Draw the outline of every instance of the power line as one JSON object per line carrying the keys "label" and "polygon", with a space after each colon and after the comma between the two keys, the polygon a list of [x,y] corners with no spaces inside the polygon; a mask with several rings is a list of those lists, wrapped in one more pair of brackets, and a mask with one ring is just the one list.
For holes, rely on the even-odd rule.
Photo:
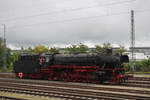
{"label": "power line", "polygon": [[[45,24],[50,24],[59,23],[63,23],[77,20],[85,20],[94,18],[98,18],[110,16],[121,15],[125,14],[129,14],[131,12],[128,11],[126,12],[113,13],[109,14],[101,15],[88,17],[84,17],[69,19],[56,21],[52,21],[40,23],[33,24],[27,25],[22,25],[22,27],[26,27],[38,25]],[[144,10],[138,10],[133,12],[136,12],[137,13],[150,12],[150,9],[146,9]],[[12,28],[18,28],[15,26],[13,27],[9,27],[9,29]]]}
{"label": "power line", "polygon": [[135,11],[135,13],[139,13],[150,12],[150,9],[142,9],[144,10],[139,10]]}
{"label": "power line", "polygon": [[[57,21],[52,21],[40,23],[32,24],[28,25],[24,25],[21,27],[26,27],[38,25],[45,24],[50,24],[59,23],[63,23],[77,20],[85,20],[95,18],[99,18],[109,16],[121,15],[125,14],[129,14],[131,12],[118,12],[120,13],[116,13],[101,15],[88,17],[84,17],[69,19]],[[16,27],[9,27],[9,29],[12,28],[18,28]]]}
{"label": "power line", "polygon": [[75,8],[62,10],[60,11],[51,12],[38,14],[34,15],[26,16],[13,18],[9,19],[5,19],[1,20],[0,21],[10,21],[14,20],[12,21],[16,20],[29,18],[41,16],[54,14],[67,12],[76,11],[87,9],[98,7],[102,7],[116,5],[120,4],[129,3],[137,0],[125,0],[127,1],[122,1],[109,3],[105,4],[97,5],[86,7]]}

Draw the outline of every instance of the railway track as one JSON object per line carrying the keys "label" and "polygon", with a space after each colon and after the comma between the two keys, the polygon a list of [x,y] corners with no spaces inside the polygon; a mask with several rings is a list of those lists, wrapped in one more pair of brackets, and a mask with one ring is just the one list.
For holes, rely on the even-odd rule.
{"label": "railway track", "polygon": [[25,86],[23,87],[24,86],[19,86],[19,88],[16,88],[16,84],[15,86],[11,86],[11,88],[8,88],[8,83],[7,86],[3,87],[1,87],[2,90],[1,91],[13,92],[27,94],[34,95],[56,97],[71,99],[76,99],[85,100],[92,99],[90,100],[97,99],[111,99],[116,100],[129,99],[133,99],[148,100],[150,97],[147,95],[140,95],[138,96],[134,94],[134,96],[132,93],[132,95],[128,93],[124,94],[115,92],[111,92],[111,93],[107,91],[108,92],[104,91],[98,91],[78,89],[66,88],[46,87],[48,88],[39,87],[41,88],[32,86],[32,89],[26,89],[30,87]]}
{"label": "railway track", "polygon": [[122,86],[135,87],[149,88],[150,88],[150,77],[135,77],[128,80],[128,81],[122,84]]}
{"label": "railway track", "polygon": [[150,81],[150,77],[134,77],[129,80],[143,81]]}
{"label": "railway track", "polygon": [[[134,80],[133,82],[133,80],[129,80],[129,81],[118,86],[128,87],[131,88],[129,87],[134,87],[139,88],[137,87],[146,88],[150,88],[150,82],[148,81],[138,81]],[[64,85],[62,86],[66,86],[70,85],[66,83],[66,84],[64,82],[55,82],[57,83],[53,82],[46,81],[36,80],[32,81],[28,80],[30,81],[26,80],[24,80],[20,81],[18,79],[17,82],[22,83],[26,83],[26,82],[30,84],[37,84],[41,85],[39,84],[44,85],[52,85],[59,86],[60,84],[58,83],[63,83],[65,84],[61,84],[61,86]],[[81,88],[83,88],[79,86],[81,85],[77,86],[74,87]],[[97,89],[101,89],[102,88],[94,87]],[[84,86],[82,87],[86,88],[88,87]],[[16,80],[15,81],[13,80],[10,80],[15,82]],[[5,80],[3,79],[3,81],[7,81]],[[86,83],[89,84],[91,83]],[[71,84],[73,84],[72,82]],[[75,84],[77,84],[76,82]],[[116,86],[115,84],[114,86]]]}
{"label": "railway track", "polygon": [[150,86],[150,81],[146,81],[138,80],[128,80],[127,83],[131,83],[135,84],[133,83],[138,84],[149,84]]}
{"label": "railway track", "polygon": [[[5,82],[9,82],[9,81],[17,83],[31,84],[38,85],[50,86],[65,87],[78,88],[85,89],[83,88],[98,90],[105,90],[107,87],[107,90],[113,91],[115,87],[115,91],[122,92],[126,92],[130,90],[127,90],[128,86],[130,88],[134,87],[133,89],[137,88],[135,91],[133,90],[130,92],[135,93],[135,92],[138,93],[136,92],[142,93],[140,92],[146,93],[145,91],[141,91],[141,88],[140,88],[135,86],[134,84],[132,87],[132,84],[127,84],[127,83],[120,85],[122,87],[118,87],[118,85],[100,85],[85,83],[86,84],[80,83],[73,83],[69,82],[69,83],[62,82],[50,81],[51,82],[47,81],[35,80],[34,81],[30,80],[26,80],[12,79],[9,80],[0,78],[1,81]],[[144,85],[142,88],[143,89],[145,90]],[[147,93],[148,93],[150,94],[148,90]],[[122,88],[124,89],[121,89]]]}
{"label": "railway track", "polygon": [[0,79],[1,81],[0,83],[1,91],[13,92],[22,93],[26,94],[43,96],[56,97],[71,99],[85,100],[101,99],[112,99],[116,100],[129,99],[133,99],[148,100],[150,97],[150,90],[148,89],[143,89],[145,90],[132,88],[133,89],[128,89],[124,87],[110,86],[99,85],[87,84],[82,84],[76,83],[78,84],[72,83],[54,82],[42,81],[34,80],[26,80],[8,79]]}
{"label": "railway track", "polygon": [[[130,78],[127,82],[120,85],[120,86],[131,87],[139,87],[146,88],[150,88],[150,77],[132,77],[134,78]],[[0,73],[0,77],[8,78],[9,77],[14,78],[15,74],[13,73]]]}
{"label": "railway track", "polygon": [[[150,88],[150,77],[132,77],[134,78],[130,78],[126,83],[123,83],[124,86],[133,87],[139,87],[146,88]],[[15,74],[13,73],[0,73],[0,77],[3,78],[15,78]]]}
{"label": "railway track", "polygon": [[28,100],[26,99],[17,98],[5,96],[0,96],[0,99],[3,100]]}

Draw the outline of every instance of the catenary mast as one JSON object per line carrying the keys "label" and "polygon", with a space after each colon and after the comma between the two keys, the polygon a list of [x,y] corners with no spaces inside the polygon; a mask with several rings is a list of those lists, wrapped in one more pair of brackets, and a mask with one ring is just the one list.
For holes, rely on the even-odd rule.
{"label": "catenary mast", "polygon": [[134,18],[134,10],[131,10],[131,42],[130,46],[131,50],[131,61],[130,72],[133,73],[134,73],[135,69],[135,56],[134,52],[135,44],[135,31]]}

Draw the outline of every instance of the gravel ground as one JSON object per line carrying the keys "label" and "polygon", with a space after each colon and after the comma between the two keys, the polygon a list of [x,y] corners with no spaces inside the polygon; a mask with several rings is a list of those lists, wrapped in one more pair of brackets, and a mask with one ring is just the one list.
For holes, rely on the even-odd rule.
{"label": "gravel ground", "polygon": [[22,94],[16,93],[4,92],[0,92],[1,97],[2,96],[6,96],[18,98],[32,100],[64,100],[66,99],[53,98],[45,97],[35,96]]}
{"label": "gravel ground", "polygon": [[150,74],[134,74],[134,77],[150,77]]}
{"label": "gravel ground", "polygon": [[0,73],[0,78],[15,78],[17,76],[13,73]]}

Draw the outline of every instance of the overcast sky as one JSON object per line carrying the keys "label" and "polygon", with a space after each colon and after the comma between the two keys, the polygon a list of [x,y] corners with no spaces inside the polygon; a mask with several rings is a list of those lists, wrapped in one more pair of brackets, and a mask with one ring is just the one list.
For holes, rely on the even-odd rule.
{"label": "overcast sky", "polygon": [[[150,46],[150,0],[0,0],[0,24],[5,24],[6,24],[6,29],[7,45],[12,48],[23,46],[31,46],[41,44],[41,45],[58,46],[80,43],[84,43],[90,46],[95,44],[99,44],[108,43],[125,45],[125,46],[130,44],[130,29],[131,31],[130,24],[130,13],[126,13],[131,11],[131,9],[135,10],[135,26],[136,42],[136,46]],[[3,26],[1,25],[0,28],[0,36],[3,37]]]}

